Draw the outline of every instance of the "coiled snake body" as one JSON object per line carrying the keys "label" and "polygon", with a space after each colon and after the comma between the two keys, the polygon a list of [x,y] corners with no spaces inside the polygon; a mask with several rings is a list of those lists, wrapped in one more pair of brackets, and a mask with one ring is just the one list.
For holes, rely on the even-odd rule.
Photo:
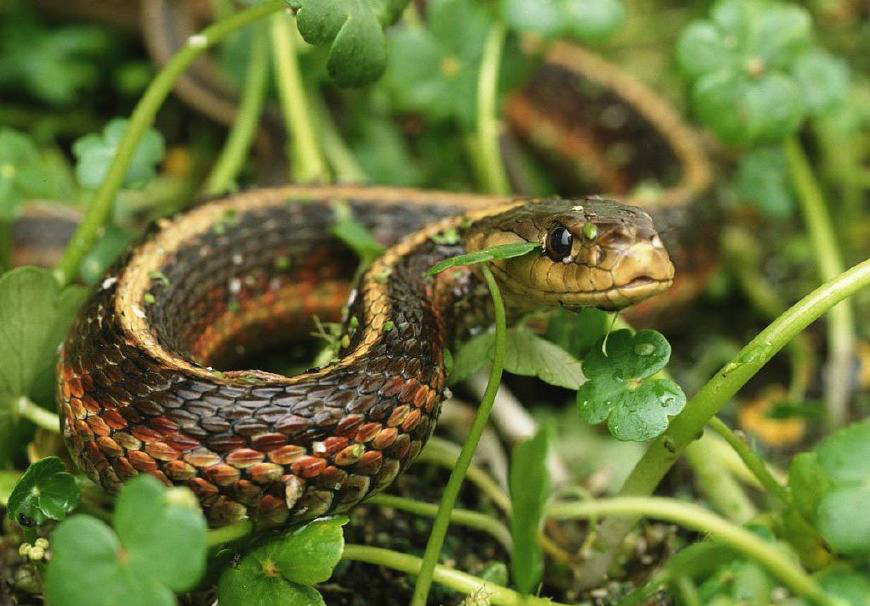
{"label": "coiled snake body", "polygon": [[[419,452],[433,430],[445,389],[444,348],[458,335],[487,323],[489,306],[476,268],[459,268],[428,278],[424,271],[445,257],[498,244],[528,241],[541,245],[526,256],[493,262],[493,271],[511,308],[521,311],[546,306],[621,308],[669,287],[674,269],[648,215],[639,209],[599,199],[521,201],[472,195],[356,187],[284,187],[244,193],[216,200],[160,223],[110,271],[80,313],[61,351],[58,376],[63,435],[75,459],[89,475],[110,490],[137,473],[148,472],[168,484],[186,485],[196,493],[211,523],[224,524],[246,516],[272,524],[300,520],[346,509],[388,485]],[[291,377],[260,371],[223,370],[248,354],[310,332],[312,314],[329,321],[339,320],[356,266],[355,256],[331,233],[337,205],[345,206],[388,249],[364,274],[346,309],[339,355],[335,363]]]}

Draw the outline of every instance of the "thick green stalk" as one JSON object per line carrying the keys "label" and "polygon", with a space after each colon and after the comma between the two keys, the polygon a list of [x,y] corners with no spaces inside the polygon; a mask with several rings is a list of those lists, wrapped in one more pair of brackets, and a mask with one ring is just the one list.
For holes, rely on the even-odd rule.
{"label": "thick green stalk", "polygon": [[[664,434],[654,441],[634,468],[620,491],[619,496],[646,496],[651,494],[688,444],[699,437],[707,423],[764,364],[798,333],[839,302],[870,283],[870,260],[865,260],[807,295],[775,320],[738,353],[736,357],[716,373],[689,402],[682,413],[675,417]],[[605,519],[599,527],[593,553],[585,565],[580,582],[590,588],[603,580],[621,545],[637,519],[632,517]]]}
{"label": "thick green stalk", "polygon": [[333,171],[336,181],[342,183],[367,183],[369,179],[362,167],[342,137],[337,126],[321,96],[315,91],[309,91],[309,95],[316,118],[317,125],[320,132],[320,142],[327,161]]}
{"label": "thick green stalk", "polygon": [[246,72],[246,78],[236,118],[230,130],[223,148],[206,182],[205,193],[209,195],[216,195],[224,193],[233,187],[237,176],[241,169],[254,139],[266,96],[269,72],[267,41],[258,27],[253,37],[251,52]]}
{"label": "thick green stalk", "polygon": [[756,515],[757,511],[752,502],[737,481],[728,471],[717,457],[712,456],[703,440],[699,440],[688,445],[685,451],[686,460],[692,468],[692,473],[695,479],[695,483],[714,510],[720,513],[730,520],[739,524],[746,523]]}
{"label": "thick green stalk", "polygon": [[[451,512],[450,521],[454,523],[488,533],[502,544],[506,549],[510,550],[512,545],[511,534],[507,527],[496,519],[483,513],[464,509],[455,509]],[[366,503],[370,505],[377,505],[396,509],[417,515],[432,518],[436,517],[438,510],[438,505],[398,496],[385,494],[379,494],[368,499]]]}
{"label": "thick green stalk", "polygon": [[280,103],[292,151],[291,173],[295,182],[306,183],[328,180],[327,169],[314,130],[308,101],[298,62],[298,58],[289,16],[283,13],[272,15],[271,22],[271,37],[276,80]]}
{"label": "thick green stalk", "polygon": [[[524,596],[510,589],[454,569],[440,565],[434,567],[432,575],[434,581],[444,586],[467,595],[481,594],[487,596],[493,606],[568,606],[551,600],[534,596]],[[342,560],[364,562],[419,576],[424,561],[417,557],[381,548],[352,544],[346,544],[342,554]]]}
{"label": "thick green stalk", "polygon": [[498,113],[498,78],[502,51],[506,35],[505,25],[500,21],[496,21],[491,28],[487,37],[479,74],[477,94],[477,150],[481,157],[480,168],[482,181],[487,192],[497,194],[508,194],[510,190],[500,151],[500,123]]}
{"label": "thick green stalk", "polygon": [[495,323],[495,338],[494,355],[487,387],[469,433],[444,490],[423,557],[410,606],[425,606],[441,549],[450,521],[450,517],[467,471],[489,417],[500,383],[504,362],[506,322],[503,302],[497,283],[488,266],[482,265],[482,272],[492,299]]}
{"label": "thick green stalk", "polygon": [[245,537],[251,533],[253,529],[253,525],[250,520],[243,520],[230,525],[208,530],[206,543],[208,548],[212,548],[222,544],[238,540]]}
{"label": "thick green stalk", "polygon": [[157,112],[181,75],[203,52],[222,40],[229,34],[271,13],[282,10],[286,5],[284,0],[267,0],[210,26],[188,38],[186,45],[174,55],[154,79],[134,109],[127,129],[122,138],[104,179],[96,191],[83,220],[72,237],[54,271],[56,279],[64,286],[76,278],[81,260],[91,249],[108,219],[116,195],[123,183],[137,146],[144,134],[153,122]]}
{"label": "thick green stalk", "polygon": [[[815,258],[820,278],[826,282],[843,272],[844,265],[824,196],[799,141],[794,136],[785,140],[785,151],[792,180],[796,190],[809,235],[815,251]],[[850,376],[855,343],[854,319],[849,301],[832,309],[828,317],[828,359],[825,398],[829,422],[836,428],[847,421]]]}
{"label": "thick green stalk", "polygon": [[764,488],[781,501],[783,505],[790,505],[792,501],[791,496],[784,486],[777,481],[768,469],[764,460],[742,439],[738,436],[719,418],[715,416],[708,421],[708,426],[723,438],[734,450]]}
{"label": "thick green stalk", "polygon": [[587,519],[602,515],[623,516],[634,519],[640,516],[664,520],[707,534],[713,539],[729,546],[755,559],[792,591],[807,598],[819,606],[843,606],[840,602],[825,593],[812,577],[807,574],[793,559],[774,544],[743,528],[724,519],[697,505],[661,497],[622,497],[602,500],[555,504],[547,508],[548,517],[556,519]]}

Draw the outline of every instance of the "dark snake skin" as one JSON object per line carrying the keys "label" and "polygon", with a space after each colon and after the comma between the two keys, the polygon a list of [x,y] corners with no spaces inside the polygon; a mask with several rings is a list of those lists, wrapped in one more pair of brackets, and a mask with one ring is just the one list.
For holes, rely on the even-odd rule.
{"label": "dark snake skin", "polygon": [[[167,484],[187,485],[196,493],[211,523],[224,524],[247,516],[272,524],[342,511],[389,484],[418,453],[431,433],[446,391],[443,353],[452,302],[473,290],[474,276],[465,271],[447,280],[423,280],[422,273],[440,259],[463,251],[459,246],[434,243],[426,234],[375,264],[360,288],[384,292],[365,305],[361,295],[351,307],[348,338],[341,355],[364,349],[326,372],[313,372],[289,378],[257,371],[212,371],[276,341],[275,335],[309,334],[311,313],[336,322],[356,265],[355,256],[329,233],[334,213],[328,201],[341,199],[382,244],[388,245],[432,222],[494,201],[472,196],[377,190],[325,190],[325,194],[305,195],[277,189],[233,196],[221,221],[203,227],[188,215],[178,219],[195,234],[170,253],[158,273],[151,272],[147,298],[139,303],[120,302],[118,291],[133,266],[152,254],[146,247],[161,231],[157,230],[112,269],[78,317],[64,345],[59,365],[59,396],[63,432],[71,452],[88,475],[112,491],[138,472],[148,472]],[[124,324],[132,316],[143,316],[156,343],[145,343]],[[168,362],[154,354],[155,345],[181,356]]]}

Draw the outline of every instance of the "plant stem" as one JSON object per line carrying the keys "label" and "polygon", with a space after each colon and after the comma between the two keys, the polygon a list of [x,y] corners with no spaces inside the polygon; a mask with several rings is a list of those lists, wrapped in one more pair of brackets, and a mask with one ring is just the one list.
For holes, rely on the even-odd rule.
{"label": "plant stem", "polygon": [[326,166],[313,129],[309,107],[301,74],[289,16],[282,12],[271,16],[271,38],[276,80],[281,108],[292,150],[291,173],[295,182],[306,183],[327,180],[328,176]]}
{"label": "plant stem", "polygon": [[502,49],[506,35],[505,25],[500,21],[496,21],[491,27],[486,40],[479,75],[477,93],[477,150],[481,157],[481,178],[486,191],[496,194],[509,194],[509,186],[500,151],[500,124],[498,114],[498,79]]}
{"label": "plant stem", "polygon": [[[486,514],[464,509],[453,509],[449,521],[488,533],[501,543],[507,550],[511,550],[512,546],[511,533],[504,524]],[[438,509],[437,505],[394,495],[380,494],[367,499],[366,504],[390,507],[418,515],[432,518],[436,517]]]}
{"label": "plant stem", "polygon": [[692,469],[696,485],[715,511],[717,511],[733,522],[740,524],[746,523],[756,515],[757,511],[752,502],[735,479],[715,456],[711,456],[702,439],[688,445],[685,450],[685,457]]}
{"label": "plant stem", "polygon": [[76,278],[82,258],[89,252],[109,217],[114,199],[124,180],[138,144],[144,134],[151,125],[161,105],[173,88],[177,80],[190,64],[206,50],[223,39],[229,34],[269,14],[283,9],[286,5],[285,0],[267,0],[215,23],[189,38],[186,45],[174,55],[153,80],[134,109],[127,127],[105,177],[96,192],[81,223],[65,249],[63,257],[54,270],[55,276],[61,285],[66,285]]}
{"label": "plant stem", "polygon": [[25,396],[18,397],[17,411],[20,416],[28,420],[38,427],[51,431],[55,433],[60,433],[60,420],[58,415],[41,407]]}
{"label": "plant stem", "polygon": [[[785,151],[793,183],[796,189],[804,218],[815,253],[816,263],[822,281],[828,281],[843,272],[844,265],[837,243],[837,238],[828,211],[828,206],[806,156],[797,138],[791,137],[785,140]],[[842,425],[848,419],[848,405],[850,378],[855,341],[854,320],[850,304],[845,302],[831,310],[828,320],[828,356],[826,390],[826,403],[829,423],[835,427]]]}
{"label": "plant stem", "polygon": [[206,544],[208,548],[213,548],[222,544],[238,540],[250,534],[253,528],[252,523],[248,520],[243,520],[227,526],[208,530]]}
{"label": "plant stem", "polygon": [[500,384],[504,360],[506,323],[504,307],[498,284],[487,265],[482,265],[481,270],[492,299],[495,323],[495,336],[494,355],[487,387],[469,433],[444,490],[422,560],[410,606],[425,606],[435,569],[450,520],[450,516],[475,451],[486,424]]}
{"label": "plant stem", "polygon": [[269,71],[267,48],[267,41],[258,27],[253,37],[251,52],[247,68],[247,74],[236,118],[230,130],[223,148],[206,182],[205,193],[209,195],[216,195],[224,193],[233,187],[237,176],[242,167],[254,138],[262,110],[267,90]]}
{"label": "plant stem", "polygon": [[714,416],[708,422],[708,426],[723,438],[734,450],[764,488],[787,506],[792,504],[791,496],[786,488],[776,480],[768,469],[765,461],[742,439],[723,422],[718,417]]}
{"label": "plant stem", "polygon": [[[532,596],[524,596],[507,588],[457,570],[444,566],[436,565],[432,574],[434,581],[456,591],[471,595],[479,592],[488,597],[493,606],[567,606],[549,599]],[[415,575],[420,575],[423,562],[420,558],[386,549],[346,543],[342,555],[343,560],[364,562],[381,566]]]}
{"label": "plant stem", "polygon": [[[651,494],[687,445],[701,435],[706,424],[760,368],[792,338],[834,305],[870,283],[870,260],[865,260],[810,293],[786,311],[760,333],[706,383],[660,437],[654,441],[634,468],[620,491],[619,496],[645,496]],[[590,588],[603,580],[622,543],[636,521],[635,517],[605,519],[600,525],[595,550],[586,564],[580,582]]]}
{"label": "plant stem", "polygon": [[309,96],[320,133],[320,140],[325,156],[335,175],[336,181],[342,183],[365,183],[370,180],[343,139],[329,111],[321,96],[314,91],[309,91]]}
{"label": "plant stem", "polygon": [[[491,476],[481,469],[472,465],[467,471],[467,477],[505,513],[511,515],[512,508],[509,495],[505,492]],[[428,462],[452,469],[456,466],[459,448],[450,442],[437,437],[433,436],[418,457],[415,462]]]}
{"label": "plant stem", "polygon": [[807,598],[819,606],[840,606],[839,602],[825,593],[812,577],[799,567],[791,557],[777,547],[749,531],[720,517],[697,505],[661,497],[620,497],[607,499],[551,505],[547,511],[549,517],[562,520],[567,519],[588,518],[599,515],[624,516],[634,519],[639,516],[650,517],[667,521],[710,535],[714,539],[735,549],[755,559],[794,592]]}

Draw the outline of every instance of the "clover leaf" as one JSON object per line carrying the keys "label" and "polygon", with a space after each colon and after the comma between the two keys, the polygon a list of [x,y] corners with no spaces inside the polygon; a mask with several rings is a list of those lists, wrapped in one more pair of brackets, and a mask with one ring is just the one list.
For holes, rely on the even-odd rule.
{"label": "clover leaf", "polygon": [[375,82],[383,73],[386,65],[387,55],[384,28],[394,23],[410,0],[289,0],[290,6],[297,11],[297,27],[305,41],[314,45],[331,44],[327,64],[328,73],[339,86],[356,87]]}
{"label": "clover leaf", "polygon": [[53,557],[47,566],[45,577],[45,595],[54,606],[171,606],[176,603],[173,593],[188,590],[195,586],[204,572],[206,549],[206,523],[187,489],[167,489],[152,476],[142,475],[131,480],[120,490],[113,518],[114,530],[98,519],[85,515],[74,515],[59,524],[52,537]]}
{"label": "clover leaf", "polygon": [[80,496],[78,487],[73,476],[65,471],[64,463],[57,457],[48,457],[31,464],[15,485],[9,497],[7,515],[25,526],[42,525],[47,519],[61,520],[78,505]]}
{"label": "clover leaf", "polygon": [[396,108],[401,111],[421,112],[434,121],[456,120],[464,127],[470,128],[475,121],[478,73],[487,32],[493,19],[480,4],[471,0],[434,0],[427,4],[426,28],[411,26],[400,28],[389,37],[390,59],[384,81]]}
{"label": "clover leaf", "polygon": [[759,0],[720,0],[712,9],[710,19],[691,23],[682,33],[677,46],[677,58],[683,70],[694,82],[691,93],[692,102],[698,117],[727,143],[745,144],[778,140],[796,132],[807,111],[801,87],[792,72],[795,61],[801,53],[810,47],[810,13],[798,6]]}
{"label": "clover leaf", "polygon": [[794,200],[784,152],[780,146],[766,146],[752,149],[742,156],[735,180],[735,191],[742,198],[752,203],[766,216],[772,218],[782,218],[790,216],[794,207]]}
{"label": "clover leaf", "polygon": [[[89,134],[77,140],[73,145],[72,151],[76,158],[75,175],[81,186],[89,188],[97,188],[104,179],[129,123],[128,119],[113,119],[104,128],[102,134]],[[161,134],[153,129],[149,128],[137,146],[124,181],[124,187],[133,188],[141,188],[155,176],[157,164],[163,159],[165,149],[164,139]]]}
{"label": "clover leaf", "polygon": [[509,484],[513,515],[511,519],[511,531],[514,547],[511,562],[514,580],[521,593],[528,594],[535,593],[543,572],[543,559],[538,540],[538,533],[542,522],[544,507],[550,495],[550,481],[546,464],[552,430],[550,425],[544,424],[538,430],[535,436],[518,444],[512,451]]}
{"label": "clover leaf", "polygon": [[870,418],[840,430],[822,441],[813,452],[801,453],[792,461],[789,474],[789,484],[797,506],[808,520],[814,521],[821,535],[836,552],[847,555],[860,556],[870,555]]}
{"label": "clover leaf", "polygon": [[611,323],[608,312],[589,307],[583,309],[578,313],[560,309],[550,318],[547,327],[546,338],[560,347],[564,350],[581,359],[586,355],[599,340],[605,336]]}
{"label": "clover leaf", "polygon": [[8,221],[14,217],[18,207],[22,201],[35,198],[61,198],[62,188],[56,174],[56,169],[44,161],[37,147],[29,136],[8,128],[0,128],[0,220]]}
{"label": "clover leaf", "polygon": [[227,568],[221,576],[218,585],[219,602],[224,606],[243,606],[249,604],[271,604],[275,606],[324,606],[323,598],[312,585],[328,580],[340,559],[344,546],[342,527],[347,521],[346,516],[319,519],[291,531],[287,534],[262,546],[247,554],[238,565]]}
{"label": "clover leaf", "polygon": [[844,101],[849,83],[849,73],[848,68],[844,62],[823,50],[814,48],[801,53],[796,59],[793,66],[793,73],[802,92],[808,111],[814,115],[819,115]]}
{"label": "clover leaf", "polygon": [[72,286],[61,289],[49,270],[31,267],[20,267],[7,272],[0,277],[0,333],[0,400],[27,395],[38,377],[54,363],[57,348],[72,322],[75,313],[87,295],[86,289],[78,286]]}
{"label": "clover leaf", "polygon": [[660,333],[650,330],[642,330],[632,334],[630,330],[625,329],[611,333],[601,347],[594,348],[583,360],[583,371],[588,380],[577,391],[577,401],[581,418],[588,423],[595,424],[607,421],[610,433],[619,440],[641,441],[652,439],[664,432],[668,425],[668,417],[680,413],[687,400],[681,388],[670,379],[653,378],[654,374],[664,368],[670,357],[670,345]]}
{"label": "clover leaf", "polygon": [[520,31],[536,33],[549,38],[560,37],[570,37],[586,43],[602,42],[621,28],[625,20],[625,10],[620,0],[502,0],[501,5],[505,21],[513,28]]}

